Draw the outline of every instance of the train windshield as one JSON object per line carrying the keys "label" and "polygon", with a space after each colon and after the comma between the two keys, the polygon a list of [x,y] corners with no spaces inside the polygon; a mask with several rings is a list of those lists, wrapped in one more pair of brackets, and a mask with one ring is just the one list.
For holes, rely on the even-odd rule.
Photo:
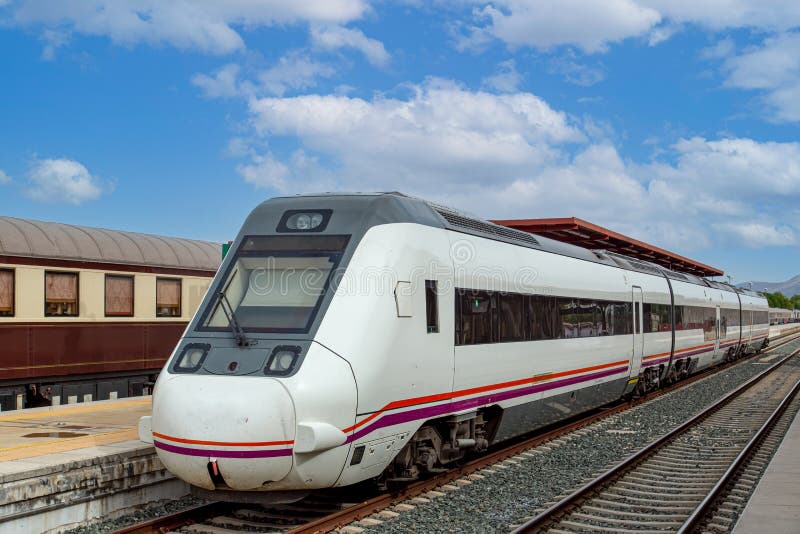
{"label": "train windshield", "polygon": [[233,327],[248,332],[306,333],[310,328],[347,244],[349,236],[285,236],[247,236],[243,240],[220,283],[216,287],[207,310],[203,314],[199,329],[207,331],[226,331]]}

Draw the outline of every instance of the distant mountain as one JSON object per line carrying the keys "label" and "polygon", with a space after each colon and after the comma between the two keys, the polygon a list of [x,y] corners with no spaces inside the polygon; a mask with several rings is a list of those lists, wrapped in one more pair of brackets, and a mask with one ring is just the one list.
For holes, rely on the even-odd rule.
{"label": "distant mountain", "polygon": [[[791,297],[794,295],[800,294],[800,274],[784,282],[768,282],[752,281],[752,289],[756,291],[763,291],[765,288],[769,293],[780,292],[787,297]],[[746,288],[750,286],[750,282],[746,282],[738,284],[736,286]]]}

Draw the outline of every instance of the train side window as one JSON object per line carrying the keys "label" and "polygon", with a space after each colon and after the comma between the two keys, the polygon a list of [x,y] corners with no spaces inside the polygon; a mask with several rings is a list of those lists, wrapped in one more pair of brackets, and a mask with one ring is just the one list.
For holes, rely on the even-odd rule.
{"label": "train side window", "polygon": [[425,280],[426,312],[426,329],[427,333],[439,333],[438,303],[438,299],[437,282],[434,280]]}
{"label": "train side window", "polygon": [[496,301],[493,294],[485,291],[465,291],[460,294],[462,322],[462,335],[461,344],[465,345],[491,343],[496,341],[495,323]]}
{"label": "train side window", "polygon": [[559,313],[558,302],[556,297],[541,295],[531,295],[526,297],[528,339],[533,340],[545,340],[562,338],[563,330]]}
{"label": "train side window", "polygon": [[576,338],[580,337],[579,329],[578,304],[577,300],[566,297],[566,298],[558,298],[559,306],[559,313],[562,325],[564,338]]}
{"label": "train side window", "polygon": [[522,341],[526,339],[525,300],[523,294],[509,293],[503,293],[499,295],[498,321],[499,323],[499,342]]}
{"label": "train side window", "polygon": [[15,271],[3,269],[0,272],[0,317],[10,317],[14,316],[15,294]]}
{"label": "train side window", "polygon": [[181,317],[181,290],[182,288],[181,279],[156,278],[156,313],[157,317]]}
{"label": "train side window", "polygon": [[132,317],[134,314],[134,276],[110,275],[105,275],[105,313],[106,317]]}
{"label": "train side window", "polygon": [[78,273],[66,272],[45,272],[45,316],[52,317],[74,317],[79,315],[79,278]]}

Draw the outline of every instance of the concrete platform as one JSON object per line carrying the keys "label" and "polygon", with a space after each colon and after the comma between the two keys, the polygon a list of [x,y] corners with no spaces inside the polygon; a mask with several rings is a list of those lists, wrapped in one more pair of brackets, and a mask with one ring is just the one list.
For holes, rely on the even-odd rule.
{"label": "concrete platform", "polygon": [[800,328],[800,323],[789,323],[787,324],[770,326],[769,333],[769,338],[771,339],[785,335],[797,332]]}
{"label": "concrete platform", "polygon": [[734,529],[734,534],[768,533],[773,534],[800,534],[800,417],[796,417],[764,474]]}
{"label": "concrete platform", "polygon": [[159,461],[152,446],[138,441],[136,427],[139,417],[151,413],[151,397],[142,397],[45,408],[28,409],[0,414],[0,532],[26,533],[33,532],[56,532],[93,519],[108,518],[123,509],[161,499],[176,498],[188,493],[188,486],[171,475]]}

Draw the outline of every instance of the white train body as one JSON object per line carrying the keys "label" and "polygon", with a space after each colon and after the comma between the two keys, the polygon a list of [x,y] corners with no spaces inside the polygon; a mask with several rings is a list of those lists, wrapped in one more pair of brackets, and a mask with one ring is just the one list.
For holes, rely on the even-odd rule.
{"label": "white train body", "polygon": [[152,418],[140,422],[141,439],[152,440],[164,465],[183,480],[205,490],[281,492],[347,485],[378,477],[403,481],[441,467],[487,445],[663,383],[766,345],[767,305],[762,297],[618,256],[594,252],[510,230],[398,194],[313,196],[273,199],[256,208],[246,222],[199,309],[155,386]]}

